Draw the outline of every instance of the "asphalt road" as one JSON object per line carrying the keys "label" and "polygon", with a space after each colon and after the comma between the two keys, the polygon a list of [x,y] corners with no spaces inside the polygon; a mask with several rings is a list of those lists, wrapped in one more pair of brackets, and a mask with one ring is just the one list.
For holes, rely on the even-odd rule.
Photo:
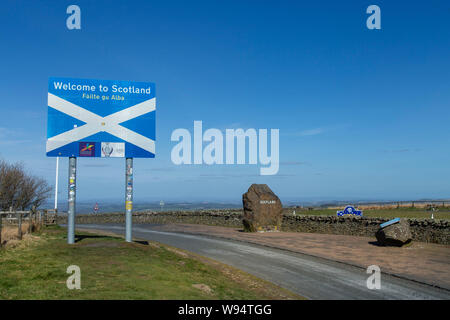
{"label": "asphalt road", "polygon": [[[133,237],[141,239],[152,240],[196,253],[235,267],[258,277],[272,282],[310,299],[450,299],[450,291],[381,273],[381,289],[368,289],[366,283],[369,276],[364,269],[307,255],[236,241],[200,235],[193,235],[181,233],[154,231],[155,225],[138,224],[133,226]],[[104,230],[123,235],[124,231],[124,225],[100,224],[88,224],[84,225],[77,225],[78,228]]]}

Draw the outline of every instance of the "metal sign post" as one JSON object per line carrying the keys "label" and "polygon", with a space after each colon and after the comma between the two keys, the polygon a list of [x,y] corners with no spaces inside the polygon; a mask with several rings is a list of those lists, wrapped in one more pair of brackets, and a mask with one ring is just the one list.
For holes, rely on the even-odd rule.
{"label": "metal sign post", "polygon": [[59,157],[56,157],[56,173],[55,190],[55,198],[54,209],[57,210],[58,200],[58,184],[59,176],[58,178],[59,170]]}
{"label": "metal sign post", "polygon": [[126,158],[126,187],[125,194],[126,224],[126,233],[125,237],[127,242],[132,242],[132,213],[133,191],[133,158]]}
{"label": "metal sign post", "polygon": [[76,189],[76,157],[69,157],[69,186],[68,191],[69,189],[68,196],[68,231],[67,240],[68,244],[73,244],[75,241],[75,211]]}

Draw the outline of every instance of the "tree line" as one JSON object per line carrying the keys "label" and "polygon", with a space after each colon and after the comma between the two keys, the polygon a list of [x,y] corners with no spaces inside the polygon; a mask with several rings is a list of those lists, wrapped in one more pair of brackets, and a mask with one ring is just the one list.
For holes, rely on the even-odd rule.
{"label": "tree line", "polygon": [[12,164],[8,163],[3,160],[0,160],[0,211],[6,211],[11,208],[14,210],[25,210],[40,207],[50,196],[52,189],[44,179],[33,175],[26,171],[22,163],[16,163]]}

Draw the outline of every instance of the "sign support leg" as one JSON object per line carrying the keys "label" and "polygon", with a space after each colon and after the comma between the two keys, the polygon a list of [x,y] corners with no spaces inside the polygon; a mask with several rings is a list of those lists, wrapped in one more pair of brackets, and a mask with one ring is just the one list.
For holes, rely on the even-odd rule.
{"label": "sign support leg", "polygon": [[125,236],[126,242],[132,242],[132,214],[133,192],[133,158],[126,158],[126,180],[125,201],[125,205],[126,213],[125,211],[126,229],[126,234]]}
{"label": "sign support leg", "polygon": [[55,198],[54,209],[57,210],[58,204],[58,186],[59,164],[59,157],[57,157],[56,160],[56,173],[55,190]]}
{"label": "sign support leg", "polygon": [[75,221],[76,187],[76,157],[69,157],[69,176],[68,209],[68,229],[67,240],[68,244],[74,244],[75,240]]}

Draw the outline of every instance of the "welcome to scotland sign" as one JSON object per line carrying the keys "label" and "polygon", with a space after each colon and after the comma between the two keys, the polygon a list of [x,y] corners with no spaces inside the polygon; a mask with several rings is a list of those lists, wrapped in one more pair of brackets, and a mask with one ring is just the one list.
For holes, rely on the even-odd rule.
{"label": "welcome to scotland sign", "polygon": [[155,158],[155,118],[156,108],[155,87],[154,83],[104,80],[61,78],[50,78],[48,85],[48,119],[46,152],[49,157],[106,157]]}

